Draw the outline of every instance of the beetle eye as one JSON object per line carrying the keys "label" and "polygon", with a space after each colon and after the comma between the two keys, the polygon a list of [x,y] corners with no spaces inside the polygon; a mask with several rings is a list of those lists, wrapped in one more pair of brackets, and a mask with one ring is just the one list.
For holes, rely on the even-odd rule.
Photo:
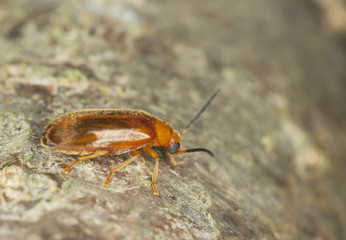
{"label": "beetle eye", "polygon": [[171,154],[175,154],[180,147],[180,144],[178,143],[174,143],[170,151],[168,152]]}

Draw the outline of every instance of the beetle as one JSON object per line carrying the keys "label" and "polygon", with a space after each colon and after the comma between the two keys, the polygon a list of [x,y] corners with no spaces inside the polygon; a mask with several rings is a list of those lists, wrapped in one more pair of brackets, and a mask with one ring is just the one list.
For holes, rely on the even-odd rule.
{"label": "beetle", "polygon": [[166,122],[142,110],[100,109],[92,109],[76,111],[64,114],[56,118],[48,123],[41,138],[41,142],[43,146],[52,148],[57,151],[72,154],[80,155],[81,156],[62,171],[68,173],[71,168],[79,162],[94,158],[101,156],[116,155],[130,153],[131,157],[117,166],[111,169],[104,183],[104,187],[108,185],[112,175],[116,171],[122,168],[141,156],[143,151],[155,160],[155,165],[152,177],[152,187],[155,195],[160,195],[155,184],[158,175],[159,159],[158,155],[153,148],[160,146],[165,148],[170,155],[170,160],[173,165],[179,165],[184,163],[184,161],[175,161],[176,157],[182,154],[193,152],[205,152],[214,157],[213,153],[209,150],[205,148],[194,148],[182,150],[182,137],[190,126],[196,121],[209,105],[219,92],[219,88],[210,98],[200,111],[180,133],[175,130]]}

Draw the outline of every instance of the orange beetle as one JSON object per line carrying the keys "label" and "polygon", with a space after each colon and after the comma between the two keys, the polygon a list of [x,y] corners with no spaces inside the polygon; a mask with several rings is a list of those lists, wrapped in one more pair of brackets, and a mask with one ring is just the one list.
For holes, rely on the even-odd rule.
{"label": "orange beetle", "polygon": [[218,89],[211,97],[201,110],[183,130],[180,134],[164,121],[140,110],[93,109],[77,111],[61,115],[52,121],[45,127],[45,131],[41,139],[42,146],[43,145],[64,153],[83,155],[63,170],[66,174],[78,162],[102,156],[123,154],[129,152],[133,156],[112,169],[103,185],[108,186],[112,174],[141,156],[140,148],[155,160],[155,165],[152,177],[152,185],[154,194],[159,195],[158,191],[155,184],[158,173],[159,159],[158,155],[152,147],[160,146],[165,147],[170,154],[172,164],[179,165],[184,161],[175,162],[175,157],[185,153],[203,151],[213,156],[212,152],[204,148],[181,149],[181,141],[182,137],[186,131],[200,116],[216,96],[219,91]]}

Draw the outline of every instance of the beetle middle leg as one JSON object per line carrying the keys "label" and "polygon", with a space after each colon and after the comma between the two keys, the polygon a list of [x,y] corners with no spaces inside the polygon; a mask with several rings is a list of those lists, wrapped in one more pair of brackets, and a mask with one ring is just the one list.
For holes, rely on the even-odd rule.
{"label": "beetle middle leg", "polygon": [[76,160],[63,170],[63,172],[68,173],[71,168],[76,164],[81,161],[83,161],[94,158],[101,156],[105,156],[109,155],[108,151],[95,151],[95,152],[89,155],[84,156],[80,157]]}
{"label": "beetle middle leg", "polygon": [[130,152],[133,156],[124,162],[115,167],[111,169],[107,178],[105,182],[104,181],[104,186],[108,186],[110,179],[113,173],[118,170],[122,168],[130,163],[136,159],[141,156],[141,152],[139,151],[134,151]]}

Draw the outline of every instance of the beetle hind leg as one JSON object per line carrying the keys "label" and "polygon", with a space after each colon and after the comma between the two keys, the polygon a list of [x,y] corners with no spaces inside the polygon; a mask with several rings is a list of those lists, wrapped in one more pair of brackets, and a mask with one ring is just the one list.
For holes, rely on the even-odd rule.
{"label": "beetle hind leg", "polygon": [[108,152],[104,151],[95,151],[95,152],[89,155],[80,157],[76,160],[63,170],[64,173],[68,173],[73,166],[79,162],[94,158],[101,156],[105,156],[109,154]]}

